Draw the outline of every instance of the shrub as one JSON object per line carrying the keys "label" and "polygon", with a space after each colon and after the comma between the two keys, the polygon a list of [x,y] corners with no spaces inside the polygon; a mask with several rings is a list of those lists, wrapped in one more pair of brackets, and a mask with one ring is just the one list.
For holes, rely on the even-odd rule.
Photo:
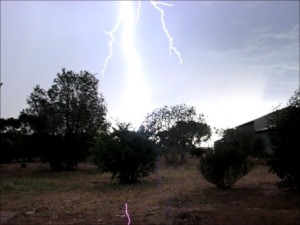
{"label": "shrub", "polygon": [[220,188],[229,188],[235,183],[242,177],[247,174],[252,166],[251,165],[248,160],[248,154],[247,148],[246,141],[242,141],[242,144],[237,130],[231,129],[224,132],[223,139],[216,144],[214,151],[208,151],[201,156],[200,161],[199,169],[202,174],[206,180],[214,184]]}
{"label": "shrub", "polygon": [[119,130],[114,130],[113,134],[103,134],[97,142],[95,146],[92,150],[93,157],[93,162],[104,172],[112,172],[112,178],[117,178],[122,183],[133,183],[137,182],[141,178],[147,176],[155,170],[156,152],[153,143],[143,136],[138,132],[128,130],[128,126],[124,127],[119,125]]}
{"label": "shrub", "polygon": [[214,152],[206,153],[200,160],[200,170],[205,179],[220,188],[230,188],[235,182],[248,173],[249,169],[249,164],[247,159],[244,155],[237,151],[233,149],[228,149],[226,150],[222,150]]}
{"label": "shrub", "polygon": [[269,133],[272,145],[273,152],[269,158],[268,163],[272,172],[277,174],[281,180],[278,187],[292,188],[296,189],[300,189],[300,171],[299,154],[300,144],[299,140],[300,126],[300,93],[298,89],[288,102],[287,107],[280,110],[277,110],[270,115],[268,123],[269,123]]}

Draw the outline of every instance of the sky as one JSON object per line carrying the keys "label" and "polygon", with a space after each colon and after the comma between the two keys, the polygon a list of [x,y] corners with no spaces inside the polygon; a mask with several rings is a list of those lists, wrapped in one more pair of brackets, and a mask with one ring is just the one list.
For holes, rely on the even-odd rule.
{"label": "sky", "polygon": [[[53,84],[53,80],[62,68],[76,72],[84,70],[94,73],[99,80],[99,93],[103,93],[108,109],[108,119],[112,121],[131,122],[137,129],[148,113],[165,105],[169,106],[183,103],[196,107],[198,113],[203,113],[208,124],[219,129],[231,128],[267,114],[280,104],[284,105],[299,86],[299,1],[166,1],[156,6],[163,10],[163,24],[161,13],[150,1],[137,1],[124,3],[116,1],[1,1],[1,89],[1,118],[18,117],[21,110],[27,107],[26,100],[37,84],[47,90]],[[107,59],[110,53],[110,31],[114,31],[113,54]],[[168,36],[172,39],[173,51],[169,51],[170,43]]]}

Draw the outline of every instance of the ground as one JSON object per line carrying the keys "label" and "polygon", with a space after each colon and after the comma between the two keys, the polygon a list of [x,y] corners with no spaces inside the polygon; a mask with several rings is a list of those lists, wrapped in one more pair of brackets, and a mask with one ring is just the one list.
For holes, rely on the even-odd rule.
{"label": "ground", "polygon": [[268,172],[268,167],[262,163],[257,163],[252,171],[240,180],[230,190],[222,190],[205,181],[197,169],[197,159],[191,159],[185,166],[173,168],[160,164],[156,173],[136,184],[122,185],[110,179],[110,174],[100,172],[94,167],[88,164],[80,164],[78,171],[50,172],[47,164],[35,163],[27,164],[27,168],[21,168],[19,164],[1,164],[1,225],[8,225],[43,225],[47,224],[64,225],[85,225],[104,224],[127,225],[128,221],[125,212],[125,201],[128,205],[128,210],[132,225],[146,224],[151,225],[161,225],[168,224],[181,225],[185,224],[190,225],[202,224],[209,225],[295,225],[300,223],[300,194],[296,192],[278,190],[276,183],[280,180],[275,175]]}

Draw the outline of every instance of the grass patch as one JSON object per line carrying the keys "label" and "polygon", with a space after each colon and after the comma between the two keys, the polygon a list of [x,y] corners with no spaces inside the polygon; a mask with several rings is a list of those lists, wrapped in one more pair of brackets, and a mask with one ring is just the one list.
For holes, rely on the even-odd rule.
{"label": "grass patch", "polygon": [[18,178],[18,179],[13,178],[11,179],[6,179],[1,185],[1,193],[4,195],[13,193],[14,194],[20,194],[24,193],[31,194],[39,194],[45,192],[52,191],[50,190],[55,191],[60,188],[60,185],[56,182],[57,183],[50,181],[38,180],[22,178]]}
{"label": "grass patch", "polygon": [[[245,217],[251,225],[255,224],[298,224],[300,216],[300,199],[299,194],[279,191],[275,185],[279,178],[268,172],[268,168],[260,165],[234,185],[232,190],[220,190],[204,180],[197,169],[197,159],[191,159],[188,164],[177,168],[168,167],[161,165],[156,173],[135,184],[123,185],[110,179],[110,174],[100,173],[93,167],[82,166],[79,171],[53,173],[36,165],[30,165],[25,170],[11,165],[1,165],[1,210],[19,212],[18,216],[2,224],[75,224],[79,225],[100,224],[127,224],[124,208],[126,201],[128,204],[128,208],[133,224],[211,224],[245,224]],[[256,218],[263,218],[261,223]]]}

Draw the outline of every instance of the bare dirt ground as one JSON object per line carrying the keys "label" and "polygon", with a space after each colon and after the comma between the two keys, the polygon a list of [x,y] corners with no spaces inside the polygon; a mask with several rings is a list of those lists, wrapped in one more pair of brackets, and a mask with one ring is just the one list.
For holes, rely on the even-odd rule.
{"label": "bare dirt ground", "polygon": [[197,169],[197,160],[193,159],[185,166],[178,168],[171,168],[162,165],[158,167],[157,173],[146,178],[142,182],[132,185],[122,185],[110,179],[110,174],[101,174],[92,166],[88,164],[81,164],[78,171],[68,172],[52,172],[48,170],[48,165],[37,163],[28,164],[26,168],[20,168],[19,164],[1,164],[1,225],[42,225],[46,224],[65,225],[122,224],[127,225],[128,221],[125,212],[125,202],[127,202],[132,225],[137,224],[161,225],[165,224],[184,225],[194,225],[198,224],[215,225],[300,225],[300,193],[279,190],[275,184],[279,181],[275,175],[268,172],[267,166],[258,163],[251,172],[241,179],[230,190],[221,190],[205,181]]}

